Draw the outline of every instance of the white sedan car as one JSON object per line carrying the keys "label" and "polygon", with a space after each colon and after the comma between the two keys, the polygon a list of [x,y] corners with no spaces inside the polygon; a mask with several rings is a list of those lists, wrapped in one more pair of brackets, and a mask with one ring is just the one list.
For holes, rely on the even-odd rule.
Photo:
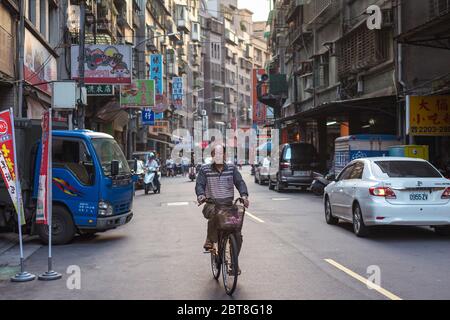
{"label": "white sedan car", "polygon": [[351,162],[344,168],[335,181],[325,188],[324,199],[326,223],[331,224],[337,224],[340,219],[352,223],[355,234],[360,237],[368,235],[370,226],[387,225],[420,226],[432,226],[438,234],[450,234],[450,180],[444,178],[438,170],[425,160],[408,158],[383,157],[385,158],[368,158],[355,160]]}

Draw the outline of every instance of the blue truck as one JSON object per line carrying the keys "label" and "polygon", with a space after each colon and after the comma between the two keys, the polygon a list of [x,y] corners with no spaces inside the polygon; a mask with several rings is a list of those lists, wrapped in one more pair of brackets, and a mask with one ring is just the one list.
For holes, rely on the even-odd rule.
{"label": "blue truck", "polygon": [[[91,234],[115,228],[128,223],[133,217],[132,207],[133,201],[133,185],[136,179],[122,151],[111,135],[85,130],[53,130],[52,162],[53,186],[53,212],[52,235],[54,244],[65,244],[71,241],[76,234]],[[30,129],[38,138],[34,141],[25,133],[18,130],[19,168],[22,184],[25,213],[28,231],[32,234],[37,234],[43,242],[47,242],[48,236],[48,228],[44,226],[35,224],[36,203],[38,187],[41,145],[36,129]],[[0,228],[13,227],[17,219],[11,203],[4,187],[0,186]]]}
{"label": "blue truck", "polygon": [[381,157],[389,155],[389,146],[398,145],[401,141],[401,139],[395,135],[377,134],[360,134],[358,135],[353,135],[340,137],[335,140],[334,169],[334,174],[337,176],[344,168],[348,163],[356,159],[370,157]]}

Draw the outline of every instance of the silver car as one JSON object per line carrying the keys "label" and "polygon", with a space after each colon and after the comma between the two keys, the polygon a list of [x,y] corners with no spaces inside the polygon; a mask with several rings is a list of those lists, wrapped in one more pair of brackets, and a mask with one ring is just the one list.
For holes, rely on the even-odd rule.
{"label": "silver car", "polygon": [[382,158],[368,158],[355,160],[351,162],[344,168],[335,181],[325,188],[324,199],[325,215],[327,224],[337,224],[340,219],[352,223],[355,234],[360,237],[368,235],[371,226],[386,225],[421,226],[432,226],[437,233],[448,235],[450,231],[450,180],[443,177],[439,171],[428,162],[420,159],[386,157]]}

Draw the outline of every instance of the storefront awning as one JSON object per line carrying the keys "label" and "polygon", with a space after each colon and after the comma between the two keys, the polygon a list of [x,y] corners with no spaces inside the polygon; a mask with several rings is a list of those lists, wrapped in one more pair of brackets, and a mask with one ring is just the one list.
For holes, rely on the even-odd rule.
{"label": "storefront awning", "polygon": [[395,96],[382,96],[384,97],[367,98],[347,100],[337,101],[325,103],[317,107],[299,112],[291,116],[276,120],[283,123],[294,120],[314,120],[320,118],[341,117],[346,117],[355,112],[368,112],[381,113],[395,118],[396,116],[395,110],[391,109],[396,105],[397,101]]}
{"label": "storefront awning", "polygon": [[397,37],[397,41],[404,44],[428,47],[435,48],[445,49],[450,50],[450,12],[443,15],[435,18],[432,20],[406,32]]}

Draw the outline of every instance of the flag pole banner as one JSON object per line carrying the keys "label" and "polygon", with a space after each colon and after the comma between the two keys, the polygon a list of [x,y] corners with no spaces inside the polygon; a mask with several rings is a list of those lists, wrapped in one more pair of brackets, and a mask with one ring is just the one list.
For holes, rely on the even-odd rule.
{"label": "flag pole banner", "polygon": [[39,182],[37,203],[36,218],[36,223],[48,225],[49,199],[49,172],[50,174],[49,165],[49,158],[50,122],[50,111],[45,111],[42,117],[42,133],[41,154],[41,158],[39,176]]}
{"label": "flag pole banner", "polygon": [[8,110],[0,112],[0,170],[6,187],[8,191],[15,209],[18,215],[18,218],[21,225],[25,224],[25,220],[22,202],[21,199],[21,190],[17,167],[14,137],[13,117],[12,110]]}

